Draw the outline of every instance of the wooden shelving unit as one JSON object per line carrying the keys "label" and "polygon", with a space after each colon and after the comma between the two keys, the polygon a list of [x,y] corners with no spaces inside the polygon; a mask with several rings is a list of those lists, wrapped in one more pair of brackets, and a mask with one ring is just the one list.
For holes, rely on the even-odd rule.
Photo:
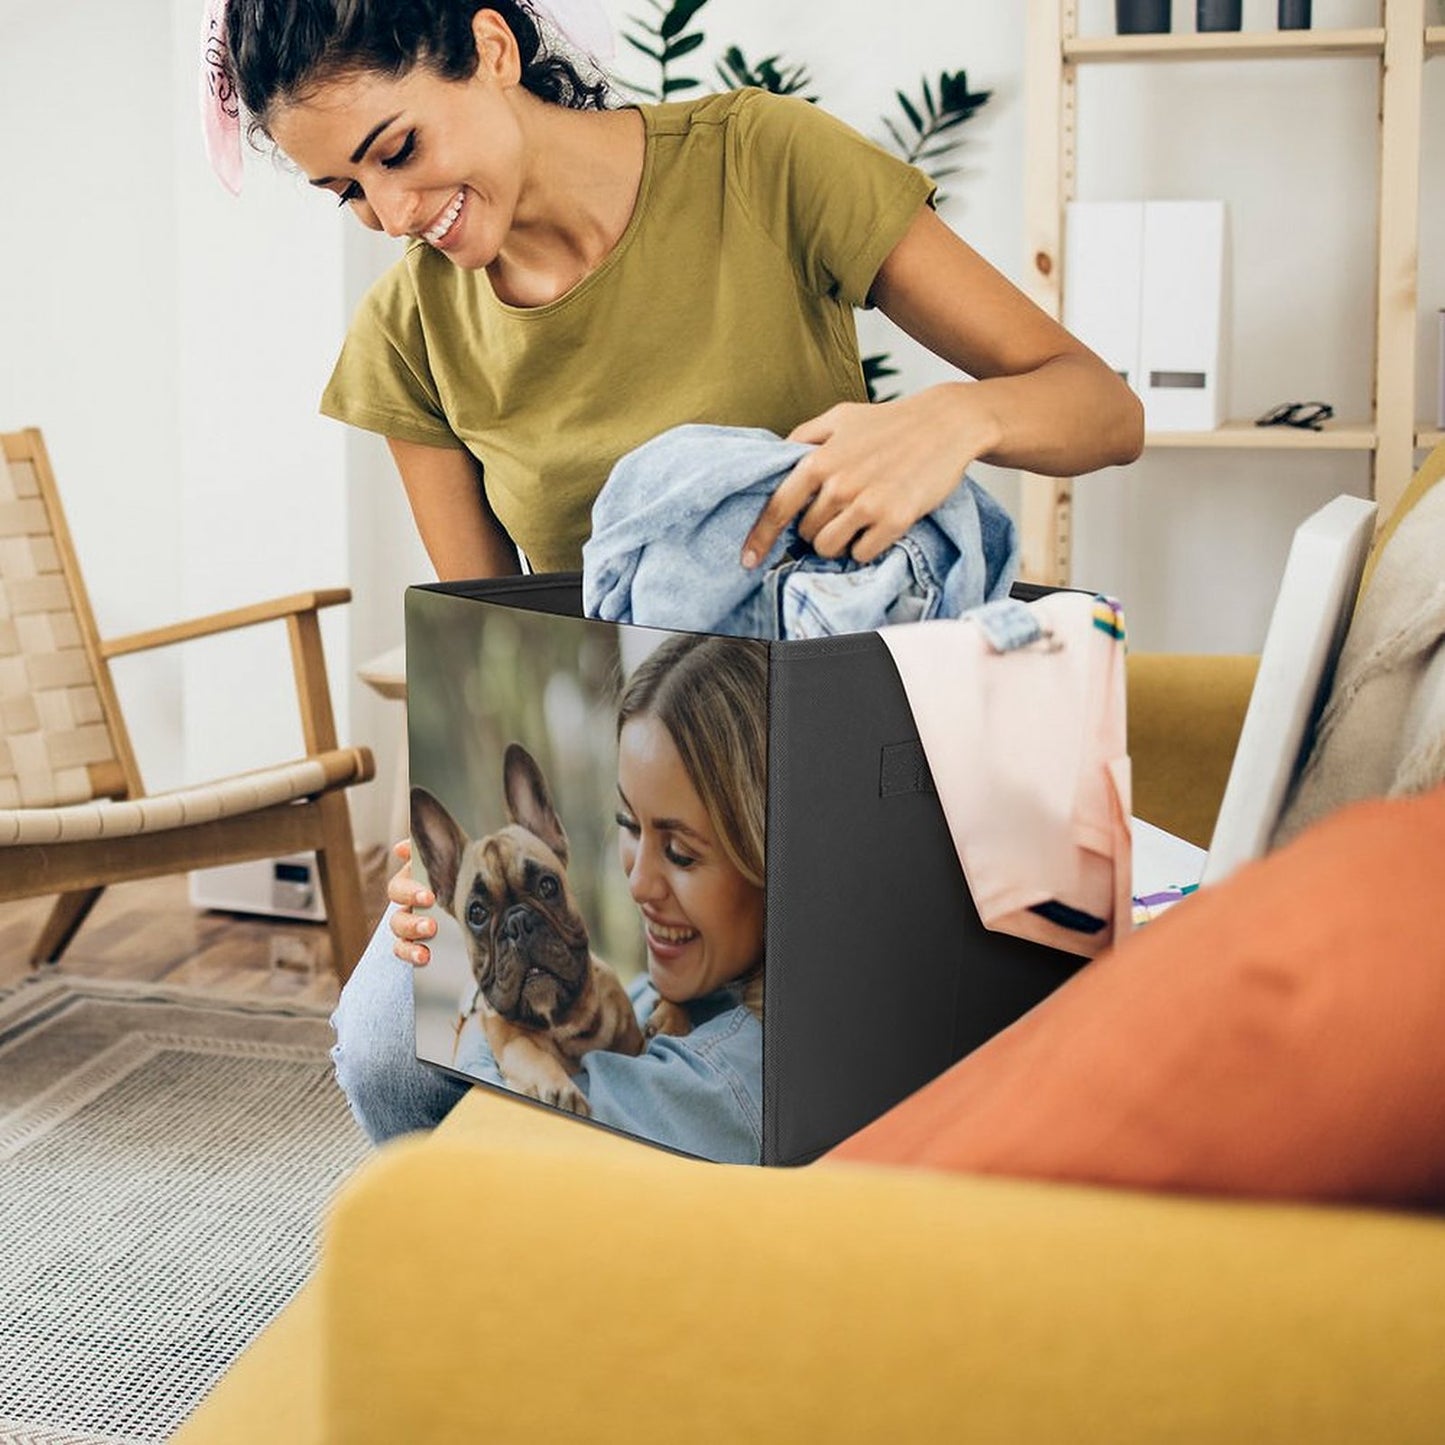
{"label": "wooden shelving unit", "polygon": [[1319,431],[1281,426],[1261,427],[1245,421],[1227,421],[1220,428],[1210,431],[1151,432],[1146,435],[1146,447],[1183,449],[1220,448],[1237,450],[1334,451],[1352,451],[1373,452],[1377,444],[1376,430],[1367,422],[1339,424],[1332,422]]}
{"label": "wooden shelving unit", "polygon": [[1063,59],[1068,63],[1227,59],[1363,56],[1381,56],[1384,50],[1385,32],[1383,28],[1325,31],[1179,33],[1066,39],[1063,46]]}
{"label": "wooden shelving unit", "polygon": [[[1035,300],[1057,319],[1063,314],[1062,254],[1065,207],[1075,197],[1077,128],[1076,80],[1080,65],[1356,57],[1375,63],[1380,83],[1378,230],[1372,420],[1328,424],[1321,432],[1255,427],[1251,419],[1230,421],[1214,432],[1149,433],[1145,447],[1250,450],[1345,450],[1369,453],[1374,494],[1385,520],[1411,478],[1415,450],[1445,440],[1445,434],[1415,419],[1420,127],[1423,64],[1430,55],[1445,54],[1445,25],[1425,27],[1425,0],[1381,0],[1381,26],[1356,29],[1079,37],[1077,0],[1029,0],[1027,53],[1026,286]],[[1024,574],[1034,580],[1060,584],[1069,582],[1073,480],[1024,475],[1021,524]]]}

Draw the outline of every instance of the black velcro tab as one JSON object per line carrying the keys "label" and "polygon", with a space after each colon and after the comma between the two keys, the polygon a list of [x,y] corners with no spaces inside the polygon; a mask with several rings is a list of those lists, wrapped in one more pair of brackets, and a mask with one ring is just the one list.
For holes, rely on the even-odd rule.
{"label": "black velcro tab", "polygon": [[917,739],[909,742],[883,745],[880,755],[880,796],[885,797],[909,794],[935,794],[936,790],[922,745]]}

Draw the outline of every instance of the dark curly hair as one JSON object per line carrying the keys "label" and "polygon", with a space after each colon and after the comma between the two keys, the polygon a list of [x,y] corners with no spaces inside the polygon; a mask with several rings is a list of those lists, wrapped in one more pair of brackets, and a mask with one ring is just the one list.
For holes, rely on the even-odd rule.
{"label": "dark curly hair", "polygon": [[536,18],[523,0],[350,0],[229,0],[225,16],[227,63],[253,127],[265,132],[275,107],[295,103],[320,86],[340,78],[371,72],[395,79],[422,63],[445,80],[460,81],[473,75],[478,59],[472,27],[473,15],[483,7],[500,13],[518,42],[524,88],[544,100],[574,109],[603,109],[608,96],[605,81],[587,82],[569,59],[544,49]]}

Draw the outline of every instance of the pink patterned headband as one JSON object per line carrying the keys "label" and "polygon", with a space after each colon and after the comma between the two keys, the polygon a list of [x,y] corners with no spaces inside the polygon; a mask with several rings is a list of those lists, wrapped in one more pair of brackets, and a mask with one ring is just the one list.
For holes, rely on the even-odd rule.
{"label": "pink patterned headband", "polygon": [[226,61],[225,16],[226,0],[206,0],[204,44],[200,78],[200,97],[205,149],[213,171],[233,195],[240,194],[243,172],[239,117],[239,98]]}
{"label": "pink patterned headband", "polygon": [[[239,96],[226,60],[225,15],[227,0],[206,0],[203,56],[200,77],[200,96],[206,154],[214,172],[233,195],[240,193],[243,176]],[[549,22],[573,48],[599,61],[610,61],[614,53],[614,32],[600,0],[529,0],[532,10]]]}

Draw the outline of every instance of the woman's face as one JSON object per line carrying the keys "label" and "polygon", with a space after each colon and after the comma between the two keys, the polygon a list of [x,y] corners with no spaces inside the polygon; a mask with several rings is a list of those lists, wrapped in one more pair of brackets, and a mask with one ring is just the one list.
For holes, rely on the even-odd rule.
{"label": "woman's face", "polygon": [[655,717],[640,714],[623,725],[619,741],[618,783],[622,809],[618,816],[620,855],[631,893],[643,916],[650,978],[661,997],[676,1003],[700,997],[747,973],[762,957],[764,890],[749,882],[728,859],[668,731]]}
{"label": "woman's face", "polygon": [[314,185],[337,196],[366,225],[394,236],[420,237],[464,269],[480,269],[495,260],[515,218],[522,187],[524,145],[516,108],[518,59],[512,33],[493,11],[479,11],[474,21],[480,64],[471,80],[445,81],[421,63],[395,81],[370,72],[330,82],[272,116],[269,129],[274,140]]}

